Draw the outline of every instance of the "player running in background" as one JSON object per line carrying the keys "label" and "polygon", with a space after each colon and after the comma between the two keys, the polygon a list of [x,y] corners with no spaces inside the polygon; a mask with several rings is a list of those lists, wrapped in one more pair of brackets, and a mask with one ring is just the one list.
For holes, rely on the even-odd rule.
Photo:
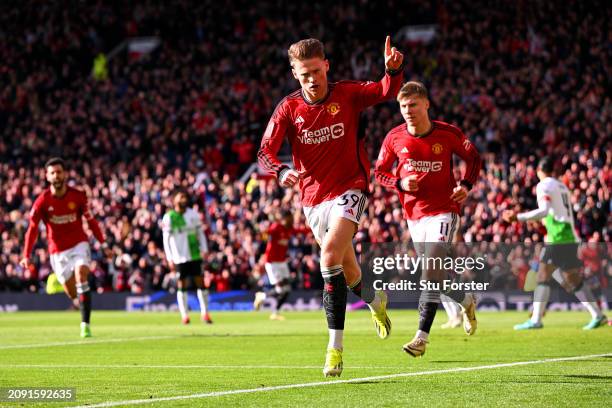
{"label": "player running in background", "polygon": [[189,206],[189,198],[186,191],[179,189],[173,195],[173,209],[165,213],[162,219],[163,245],[165,254],[171,269],[175,269],[178,274],[178,282],[177,301],[183,324],[189,324],[188,305],[188,280],[192,278],[197,290],[197,296],[200,307],[202,321],[208,324],[213,324],[208,312],[208,290],[204,289],[202,274],[202,261],[208,251],[207,242],[202,226],[200,214]]}
{"label": "player running in background", "polygon": [[294,228],[293,223],[293,216],[290,211],[285,210],[280,213],[279,220],[271,224],[268,230],[268,241],[266,247],[264,256],[265,262],[265,269],[270,284],[274,287],[267,292],[261,291],[255,294],[254,309],[259,310],[264,301],[269,297],[276,299],[276,304],[274,312],[270,316],[270,320],[284,320],[284,317],[279,314],[282,306],[286,301],[291,290],[290,277],[290,272],[287,260],[287,252],[290,238],[296,234],[303,234],[309,232],[306,230]]}
{"label": "player running in background", "polygon": [[536,187],[538,209],[518,214],[512,210],[505,211],[503,217],[506,222],[542,220],[547,232],[545,240],[546,244],[540,254],[540,262],[537,278],[537,284],[534,294],[533,310],[531,318],[525,322],[514,326],[514,330],[538,329],[543,327],[542,319],[550,294],[550,282],[551,276],[558,282],[570,293],[574,294],[591,315],[591,321],[582,328],[589,331],[607,323],[607,318],[602,312],[589,286],[585,284],[579,273],[581,263],[577,255],[579,240],[575,232],[574,223],[574,218],[570,202],[570,192],[567,187],[553,176],[554,161],[548,156],[541,159],[537,168],[537,175],[540,180]]}
{"label": "player running in background", "polygon": [[[352,240],[365,207],[370,174],[369,165],[363,139],[358,137],[359,114],[366,108],[394,97],[401,85],[403,55],[389,44],[391,38],[387,36],[384,53],[386,73],[379,82],[342,81],[330,84],[327,78],[329,63],[325,57],[323,44],[317,39],[304,39],[292,45],[288,51],[293,77],[299,81],[301,88],[281,100],[274,112],[265,131],[258,155],[260,166],[277,176],[281,186],[289,188],[297,184],[301,192],[301,200],[308,223],[321,247],[320,266],[324,281],[323,302],[329,330],[329,340],[323,374],[327,376],[339,376],[342,371],[343,336],[347,298],[347,284],[354,293],[361,298],[361,271],[356,259]],[[375,293],[374,298],[362,299],[369,305],[379,336],[386,339],[392,327],[386,313],[386,296],[383,291]],[[276,156],[286,138],[292,149],[293,169],[283,164]]]}
{"label": "player running in background", "polygon": [[[481,168],[481,161],[478,151],[458,128],[444,122],[431,120],[428,114],[429,102],[427,89],[421,82],[407,82],[399,91],[397,98],[405,122],[390,131],[383,142],[376,165],[375,176],[379,183],[398,192],[413,242],[420,252],[424,250],[427,256],[447,256],[449,249],[446,243],[453,242],[460,222],[460,206],[466,199],[470,190],[477,179]],[[413,340],[403,346],[404,351],[416,357],[424,354],[429,335],[440,301],[440,291],[422,291],[419,301],[419,328]],[[461,291],[452,291],[444,294],[461,305],[464,329],[469,336],[476,331],[475,298],[472,294]],[[462,180],[458,182],[453,177],[453,155],[457,155],[466,162],[466,169]],[[445,271],[423,270],[424,278],[437,283],[447,278]],[[392,172],[393,166],[397,161],[396,170]],[[432,243],[445,243],[438,246]]]}
{"label": "player running in background", "polygon": [[448,319],[446,323],[442,324],[440,327],[443,329],[456,328],[462,325],[463,321],[463,311],[460,305],[449,297],[445,295],[441,294],[441,302],[447,314]]}
{"label": "player running in background", "polygon": [[31,263],[30,255],[38,236],[38,228],[41,220],[46,227],[51,266],[58,280],[62,285],[66,294],[74,301],[77,296],[81,315],[81,337],[91,337],[90,322],[91,308],[91,292],[88,281],[90,270],[89,265],[91,261],[88,238],[83,228],[82,216],[86,219],[88,225],[97,241],[106,249],[104,235],[98,223],[91,214],[86,194],[82,191],[67,185],[66,163],[60,158],[52,158],[45,164],[46,178],[50,185],[35,201],[30,212],[30,222],[25,237],[25,244],[23,254],[23,258],[19,263],[25,268],[29,268]]}

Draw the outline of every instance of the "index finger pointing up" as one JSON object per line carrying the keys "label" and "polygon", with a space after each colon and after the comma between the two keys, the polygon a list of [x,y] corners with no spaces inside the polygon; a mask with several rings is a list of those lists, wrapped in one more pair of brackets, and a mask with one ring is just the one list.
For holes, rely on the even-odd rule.
{"label": "index finger pointing up", "polygon": [[391,40],[390,36],[386,36],[385,51],[385,55],[390,55],[391,53]]}

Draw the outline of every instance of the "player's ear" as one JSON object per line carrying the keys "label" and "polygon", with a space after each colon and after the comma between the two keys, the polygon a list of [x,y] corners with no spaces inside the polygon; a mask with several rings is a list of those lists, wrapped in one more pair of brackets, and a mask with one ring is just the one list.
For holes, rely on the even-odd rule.
{"label": "player's ear", "polygon": [[325,64],[325,72],[327,73],[329,70],[329,60],[326,59],[324,60]]}
{"label": "player's ear", "polygon": [[297,80],[299,80],[298,76],[294,68],[291,69],[291,70],[293,77]]}

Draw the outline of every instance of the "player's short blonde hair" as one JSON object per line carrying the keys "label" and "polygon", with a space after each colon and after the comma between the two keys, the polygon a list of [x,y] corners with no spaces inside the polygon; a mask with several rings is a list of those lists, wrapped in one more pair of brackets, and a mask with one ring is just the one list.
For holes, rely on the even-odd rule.
{"label": "player's short blonde hair", "polygon": [[293,66],[293,61],[300,61],[313,58],[317,58],[325,59],[324,46],[322,42],[317,39],[311,38],[307,39],[304,39],[292,44],[288,50],[289,63]]}
{"label": "player's short blonde hair", "polygon": [[416,81],[410,81],[403,85],[398,93],[397,98],[398,102],[402,99],[407,98],[414,95],[415,96],[424,98],[428,100],[428,91],[424,84],[420,82]]}

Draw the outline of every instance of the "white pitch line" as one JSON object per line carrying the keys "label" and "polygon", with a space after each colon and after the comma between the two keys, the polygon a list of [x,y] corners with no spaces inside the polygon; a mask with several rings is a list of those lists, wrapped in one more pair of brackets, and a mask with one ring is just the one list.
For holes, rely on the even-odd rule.
{"label": "white pitch line", "polygon": [[[320,365],[313,366],[279,365],[131,365],[127,364],[117,365],[99,365],[67,364],[6,364],[0,365],[0,369],[18,369],[22,368],[27,369],[37,368],[44,369],[58,369],[62,368],[73,369],[317,369],[321,369]],[[346,369],[400,369],[405,368],[400,366],[345,366]]]}
{"label": "white pitch line", "polygon": [[0,350],[11,349],[21,349],[36,348],[60,346],[79,345],[125,342],[134,341],[155,340],[176,338],[181,336],[150,336],[148,337],[137,337],[113,339],[87,340],[60,342],[30,344],[8,345],[0,346]]}
{"label": "white pitch line", "polygon": [[125,405],[129,405],[150,404],[156,402],[196,399],[231,395],[263,392],[289,389],[313,387],[362,382],[381,381],[394,378],[420,376],[474,371],[499,368],[558,362],[581,360],[592,358],[609,357],[612,353],[601,354],[556,358],[518,362],[469,367],[462,367],[446,369],[406,373],[402,373],[356,378],[345,380],[338,380],[313,382],[245,389],[211,392],[179,396],[132,400],[118,401],[96,404],[79,406],[75,408],[101,408]]}

